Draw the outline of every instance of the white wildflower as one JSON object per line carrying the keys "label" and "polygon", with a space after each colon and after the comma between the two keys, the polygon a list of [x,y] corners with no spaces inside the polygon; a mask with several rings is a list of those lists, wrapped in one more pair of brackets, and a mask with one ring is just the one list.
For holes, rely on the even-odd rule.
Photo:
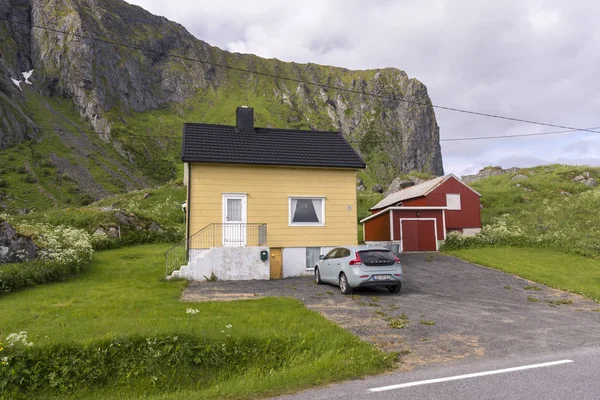
{"label": "white wildflower", "polygon": [[24,346],[29,347],[33,346],[32,342],[28,341],[28,336],[26,331],[22,331],[18,333],[10,333],[6,338],[6,346],[8,347],[12,347],[17,344],[20,344]]}
{"label": "white wildflower", "polygon": [[26,230],[31,232],[35,232],[35,240],[37,245],[42,249],[39,253],[42,258],[67,263],[73,262],[82,263],[88,262],[92,259],[93,250],[91,240],[91,236],[83,230],[67,226],[54,226],[47,224],[24,224],[19,226],[20,230]]}
{"label": "white wildflower", "polygon": [[199,310],[198,309],[188,308],[186,310],[187,315],[188,314],[193,315],[199,313]]}

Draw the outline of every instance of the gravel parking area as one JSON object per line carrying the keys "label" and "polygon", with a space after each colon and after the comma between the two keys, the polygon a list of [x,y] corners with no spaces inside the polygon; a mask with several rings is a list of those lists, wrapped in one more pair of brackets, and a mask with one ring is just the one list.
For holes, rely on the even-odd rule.
{"label": "gravel parking area", "polygon": [[406,254],[401,257],[404,270],[404,285],[401,294],[391,294],[385,289],[362,289],[349,296],[342,296],[337,287],[329,285],[316,285],[311,277],[297,277],[274,281],[228,281],[193,283],[182,293],[182,300],[191,302],[204,301],[250,299],[267,296],[284,296],[297,298],[308,307],[355,334],[387,351],[401,352],[402,368],[410,369],[416,366],[468,357],[501,356],[512,354],[544,354],[555,351],[596,346],[600,345],[600,305],[580,296],[556,290],[501,272],[469,263],[453,257],[440,254]]}

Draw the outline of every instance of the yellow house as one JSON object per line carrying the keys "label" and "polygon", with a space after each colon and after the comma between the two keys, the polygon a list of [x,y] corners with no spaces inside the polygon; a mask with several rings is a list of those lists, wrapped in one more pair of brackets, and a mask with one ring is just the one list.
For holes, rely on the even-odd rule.
{"label": "yellow house", "polygon": [[339,132],[302,131],[254,127],[253,108],[239,107],[236,111],[236,126],[188,123],[184,125],[182,159],[185,164],[184,182],[187,186],[186,233],[189,261],[210,259],[209,265],[192,272],[192,261],[182,270],[181,275],[194,279],[208,278],[213,273],[220,279],[271,279],[304,274],[312,270],[320,254],[335,246],[357,244],[356,174],[358,169],[365,168],[365,163]]}

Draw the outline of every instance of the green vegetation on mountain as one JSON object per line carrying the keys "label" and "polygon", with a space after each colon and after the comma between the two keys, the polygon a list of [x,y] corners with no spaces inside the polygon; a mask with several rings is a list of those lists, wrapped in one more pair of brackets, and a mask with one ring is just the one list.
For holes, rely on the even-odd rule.
{"label": "green vegetation on mountain", "polygon": [[35,212],[24,215],[16,215],[11,217],[11,221],[17,223],[29,222],[46,223],[53,225],[63,224],[86,230],[91,235],[99,226],[119,223],[114,218],[113,211],[120,211],[128,215],[132,215],[141,220],[148,221],[155,221],[163,227],[183,227],[184,215],[180,206],[185,200],[186,189],[182,184],[173,182],[157,187],[134,191],[124,194],[112,196],[83,207],[73,207]]}
{"label": "green vegetation on mountain", "polygon": [[0,202],[4,204],[5,211],[14,212],[24,209],[31,210],[45,210],[58,207],[87,205],[97,199],[110,194],[147,186],[149,182],[135,166],[130,165],[113,149],[105,144],[83,119],[76,112],[71,103],[64,99],[53,97],[44,97],[25,85],[24,90],[26,111],[37,121],[44,121],[44,127],[37,139],[23,142],[11,148],[0,151]]}

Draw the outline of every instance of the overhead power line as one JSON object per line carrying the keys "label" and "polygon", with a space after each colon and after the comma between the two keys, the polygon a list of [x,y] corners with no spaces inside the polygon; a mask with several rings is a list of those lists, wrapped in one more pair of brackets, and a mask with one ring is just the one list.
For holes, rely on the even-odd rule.
{"label": "overhead power line", "polygon": [[390,96],[376,93],[360,91],[339,86],[306,81],[296,78],[273,74],[265,72],[238,67],[216,62],[159,51],[115,41],[62,30],[45,26],[16,21],[11,21],[5,18],[0,18],[0,20],[10,22],[65,35],[104,43],[154,54],[165,57],[175,58],[187,61],[196,62],[221,68],[277,79],[344,92],[360,95],[386,99],[410,104],[435,108],[460,113],[530,124],[563,129],[571,131],[585,131],[595,133],[600,133],[589,129],[568,126],[537,121],[532,120],[470,110],[405,99],[400,98],[394,94]]}
{"label": "overhead power line", "polygon": [[481,140],[483,140],[513,138],[530,137],[550,135],[573,132],[582,131],[600,133],[595,131],[596,129],[600,129],[600,127],[593,127],[591,128],[587,128],[583,130],[575,129],[562,130],[558,131],[545,132],[526,134],[518,134],[506,135],[492,136],[470,137],[440,139],[440,141],[450,142],[455,141]]}
{"label": "overhead power line", "polygon": [[[493,136],[466,137],[439,139],[440,142],[469,141],[472,140],[486,140],[512,138],[534,137],[537,136],[552,135],[579,131],[576,129],[572,130],[564,130],[547,132],[524,134],[520,134]],[[380,143],[396,143],[419,142],[437,142],[438,140],[432,139],[410,139],[406,140],[402,139],[394,140],[379,137],[374,139],[373,142]],[[38,131],[48,131],[63,132],[82,133],[84,132],[97,134],[96,130],[76,129],[70,129],[46,127],[38,127]],[[152,138],[182,139],[182,136],[155,135],[139,134],[121,134],[115,138],[137,137]],[[347,139],[348,143],[359,144],[360,140]],[[591,128],[587,128],[586,131],[597,133],[594,129],[600,129],[600,127],[593,127]]]}

